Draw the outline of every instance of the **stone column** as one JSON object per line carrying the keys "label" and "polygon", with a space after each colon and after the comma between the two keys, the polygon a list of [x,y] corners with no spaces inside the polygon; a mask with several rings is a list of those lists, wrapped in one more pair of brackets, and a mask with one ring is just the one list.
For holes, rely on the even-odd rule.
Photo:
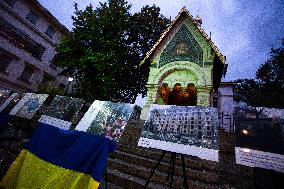
{"label": "stone column", "polygon": [[210,89],[201,88],[197,88],[197,105],[200,106],[210,106]]}

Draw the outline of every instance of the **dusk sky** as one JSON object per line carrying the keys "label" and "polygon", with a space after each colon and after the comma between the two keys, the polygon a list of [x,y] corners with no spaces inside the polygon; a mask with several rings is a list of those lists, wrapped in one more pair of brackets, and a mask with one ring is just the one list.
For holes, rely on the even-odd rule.
{"label": "dusk sky", "polygon": [[[269,53],[271,48],[275,48],[281,46],[281,40],[284,36],[284,0],[128,0],[132,5],[132,13],[138,12],[143,6],[155,4],[161,8],[161,13],[167,17],[173,19],[184,5],[193,16],[199,15],[203,20],[202,28],[209,34],[210,30],[212,34],[212,39],[222,53],[227,57],[228,71],[224,81],[229,81],[241,78],[254,78],[257,68],[269,58]],[[72,22],[71,15],[73,15],[74,9],[73,4],[75,0],[62,0],[58,1],[50,0],[38,0],[45,7],[64,25],[70,30],[72,30]],[[90,2],[94,6],[98,6],[100,1],[90,0],[77,0],[80,9],[84,9]]]}

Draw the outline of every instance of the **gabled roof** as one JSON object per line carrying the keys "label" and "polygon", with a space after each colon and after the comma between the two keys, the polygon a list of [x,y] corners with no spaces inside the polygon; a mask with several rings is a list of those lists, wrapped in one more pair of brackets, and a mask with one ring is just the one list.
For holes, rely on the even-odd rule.
{"label": "gabled roof", "polygon": [[217,47],[212,41],[209,37],[196,21],[195,21],[193,17],[186,8],[184,6],[175,18],[171,23],[169,27],[164,31],[159,39],[155,44],[150,51],[147,52],[145,58],[141,61],[140,66],[148,59],[159,45],[163,40],[169,32],[174,26],[181,17],[181,15],[186,14],[186,16],[188,16],[196,26],[199,31],[202,35],[208,42],[214,51],[215,53],[219,58],[222,63],[225,64],[225,58],[221,53]]}

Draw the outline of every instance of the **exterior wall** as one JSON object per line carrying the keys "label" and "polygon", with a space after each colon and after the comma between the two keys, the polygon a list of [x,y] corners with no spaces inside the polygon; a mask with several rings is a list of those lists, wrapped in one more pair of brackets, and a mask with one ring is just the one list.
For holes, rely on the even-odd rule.
{"label": "exterior wall", "polygon": [[[181,17],[176,23],[172,29],[168,32],[164,39],[156,48],[150,60],[151,64],[149,76],[147,86],[147,100],[141,114],[141,119],[145,120],[150,106],[158,101],[157,96],[158,87],[163,83],[168,83],[169,87],[172,89],[175,83],[181,83],[183,88],[189,83],[194,83],[198,91],[197,96],[197,105],[206,106],[210,106],[210,92],[212,89],[213,83],[212,74],[214,54],[212,49],[210,45],[202,35],[202,34],[197,31],[196,26],[188,17]],[[176,35],[183,26],[183,29],[185,25],[186,27],[194,39],[197,44],[202,50],[202,58],[201,63],[196,62],[192,61],[186,60],[173,61],[165,64],[159,65],[161,62],[161,58],[162,54],[165,50],[169,44],[172,45],[171,41],[176,39],[174,39]]]}
{"label": "exterior wall", "polygon": [[[0,7],[1,17],[6,21],[29,37],[37,43],[45,47],[45,50],[40,61],[29,53],[22,49],[17,47],[6,39],[0,36],[0,50],[13,57],[12,61],[7,68],[5,73],[0,72],[0,86],[11,90],[24,92],[29,91],[37,91],[38,86],[42,81],[45,73],[46,74],[54,77],[54,86],[57,87],[61,84],[67,85],[68,81],[67,78],[57,76],[61,70],[53,65],[51,65],[51,61],[55,54],[55,45],[63,34],[63,26],[58,24],[51,18],[47,16],[48,13],[38,7],[38,2],[28,1],[22,1],[18,0],[13,6],[8,5],[4,0],[0,0]],[[24,82],[19,79],[26,64],[31,65],[35,68],[33,74],[28,82]],[[29,22],[25,17],[29,14],[30,10],[34,11],[39,17],[39,18],[35,25]],[[51,38],[44,33],[50,25],[55,31],[55,35]],[[66,31],[64,34],[68,33],[67,28]]]}
{"label": "exterior wall", "polygon": [[224,112],[223,113],[223,115],[227,115],[232,118],[230,119],[232,120],[226,119],[224,119],[223,122],[222,126],[226,131],[230,131],[230,124],[234,123],[233,122],[233,118],[234,106],[235,102],[234,101],[234,97],[233,84],[223,84],[221,83],[220,87],[218,90],[219,95],[218,102],[218,108],[220,113]]}

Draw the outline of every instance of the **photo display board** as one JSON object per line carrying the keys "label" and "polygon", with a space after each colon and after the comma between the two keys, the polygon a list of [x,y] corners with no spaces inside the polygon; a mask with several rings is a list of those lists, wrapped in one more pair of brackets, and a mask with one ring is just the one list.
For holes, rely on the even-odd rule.
{"label": "photo display board", "polygon": [[284,119],[280,112],[284,113],[284,110],[279,110],[270,108],[241,107],[243,108],[235,108],[234,117],[235,126],[236,130],[235,132],[236,136],[236,146],[235,150],[236,156],[236,163],[239,164],[251,167],[258,167],[266,169],[271,169],[280,172],[284,173]]}
{"label": "photo display board", "polygon": [[10,90],[0,89],[0,108],[1,106],[10,96],[12,92]]}
{"label": "photo display board", "polygon": [[38,94],[30,93],[26,93],[25,95],[12,110],[11,109],[10,115],[14,115],[25,118],[29,119],[33,117],[36,112],[40,107],[49,95],[45,94]]}
{"label": "photo display board", "polygon": [[12,95],[3,102],[3,104],[1,104],[0,108],[0,112],[4,112],[9,113],[16,105],[20,100],[24,94],[14,93]]}
{"label": "photo display board", "polygon": [[83,131],[90,133],[97,134],[95,135],[105,136],[105,137],[118,142],[122,134],[130,116],[133,110],[134,106],[133,104],[123,103],[115,103],[107,101],[97,101],[96,99],[85,114],[84,116],[76,127],[76,130]]}
{"label": "photo display board", "polygon": [[167,105],[158,105],[155,104],[151,105],[149,114],[144,125],[144,128],[138,143],[138,146],[146,147],[164,150],[177,153],[196,156],[200,158],[214,161],[218,161],[218,151],[219,147],[218,134],[218,116],[217,109],[210,107],[179,106]]}
{"label": "photo display board", "polygon": [[45,115],[59,119],[70,122],[74,122],[75,119],[79,111],[83,105],[84,104],[84,100],[83,99],[73,98],[71,97],[59,96],[57,94],[49,106],[44,114]]}

